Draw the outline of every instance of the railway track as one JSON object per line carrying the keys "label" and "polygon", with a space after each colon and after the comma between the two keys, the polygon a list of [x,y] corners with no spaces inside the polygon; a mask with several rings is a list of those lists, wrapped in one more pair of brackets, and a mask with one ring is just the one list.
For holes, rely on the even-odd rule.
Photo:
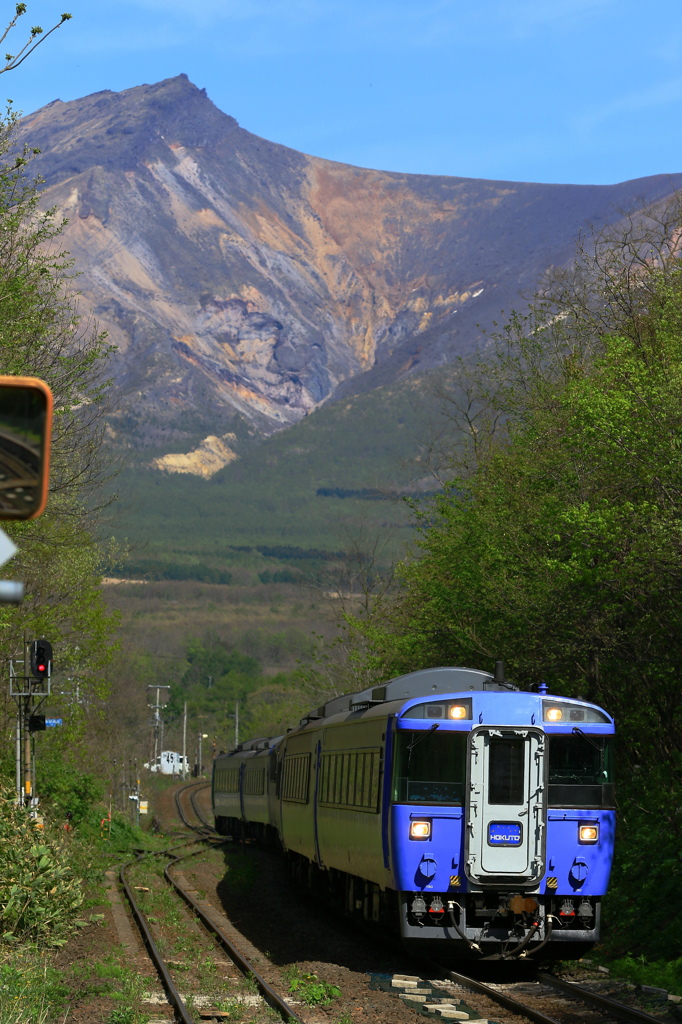
{"label": "railway track", "polygon": [[[172,963],[161,951],[149,918],[144,912],[128,877],[128,871],[150,857],[164,856],[170,859],[163,872],[164,879],[181,898],[230,960],[257,989],[263,1000],[281,1015],[282,1020],[303,1023],[291,1006],[262,976],[253,962],[238,945],[237,933],[229,924],[196,890],[192,890],[178,869],[186,861],[205,851],[208,846],[219,846],[226,841],[219,837],[200,811],[196,799],[199,791],[209,784],[195,783],[176,792],[176,805],[182,821],[196,835],[181,843],[177,843],[158,853],[143,853],[120,868],[120,880],[145,946],[157,971],[168,1001],[173,1008],[177,1020],[185,1024],[197,1024],[197,1012],[187,1006],[190,1000],[182,996],[173,974]],[[201,824],[192,823],[183,802],[183,796],[189,797],[192,811]],[[187,852],[177,852],[191,847],[198,847]]]}
{"label": "railway track", "polygon": [[[219,839],[214,827],[205,817],[198,807],[197,798],[199,792],[210,787],[210,783],[200,782],[202,783],[193,783],[175,792],[175,803],[180,818],[185,826],[191,830],[206,834],[208,838]],[[198,825],[190,821],[182,802],[182,795],[189,796],[192,811],[200,824]]]}
{"label": "railway track", "polygon": [[459,988],[481,995],[516,1017],[540,1024],[608,1024],[617,1021],[632,1022],[636,1024],[661,1024],[662,1018],[628,1006],[610,997],[592,991],[579,984],[563,980],[541,970],[536,970],[522,982],[496,983],[485,983],[467,974],[450,970],[441,965],[431,964],[432,971],[440,970],[442,975]]}
{"label": "railway track", "polygon": [[[402,975],[384,976],[381,983],[369,986],[401,995],[404,1008],[446,1019],[471,1020],[472,1024],[520,1024],[525,1020],[536,1024],[612,1024],[616,1021],[661,1024],[662,1018],[622,1004],[612,998],[538,970],[519,981],[505,983],[480,981],[468,974],[452,971],[442,965],[427,961],[420,964],[432,981],[423,981],[415,976]],[[223,843],[202,811],[199,798],[208,783],[193,783],[176,792],[176,807],[181,820],[192,835],[163,851],[168,860],[162,876],[240,972],[254,981],[263,1000],[276,1010],[283,1019],[303,1024],[292,1007],[263,976],[261,964],[268,970],[267,961],[188,881],[183,872],[194,856]],[[125,866],[121,872],[124,888],[146,945],[155,964],[168,999],[182,1024],[198,1024],[195,1013],[182,998],[170,966],[159,950],[148,921],[138,904],[133,888],[124,877],[125,871],[138,861]]]}

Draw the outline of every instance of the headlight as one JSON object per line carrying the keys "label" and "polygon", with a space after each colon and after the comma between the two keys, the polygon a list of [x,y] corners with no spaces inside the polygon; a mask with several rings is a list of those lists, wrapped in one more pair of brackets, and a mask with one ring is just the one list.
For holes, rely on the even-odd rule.
{"label": "headlight", "polygon": [[582,843],[596,843],[599,839],[599,827],[596,823],[592,825],[583,825],[579,826],[579,841]]}
{"label": "headlight", "polygon": [[563,701],[553,698],[543,700],[543,719],[547,722],[578,722],[588,724],[601,724],[610,722],[609,716],[598,708],[589,705],[576,702]]}
{"label": "headlight", "polygon": [[425,840],[431,837],[431,821],[414,821],[410,823],[410,838],[412,839]]}
{"label": "headlight", "polygon": [[469,710],[463,705],[450,705],[448,709],[448,716],[450,719],[457,720],[465,719],[469,717]]}

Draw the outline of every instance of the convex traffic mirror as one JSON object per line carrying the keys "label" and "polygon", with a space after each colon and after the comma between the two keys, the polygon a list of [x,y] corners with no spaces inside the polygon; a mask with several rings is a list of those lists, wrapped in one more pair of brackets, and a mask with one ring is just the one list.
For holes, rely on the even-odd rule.
{"label": "convex traffic mirror", "polygon": [[34,518],[41,514],[46,504],[47,494],[52,413],[52,395],[48,386],[37,378],[0,376],[0,520],[21,520]]}

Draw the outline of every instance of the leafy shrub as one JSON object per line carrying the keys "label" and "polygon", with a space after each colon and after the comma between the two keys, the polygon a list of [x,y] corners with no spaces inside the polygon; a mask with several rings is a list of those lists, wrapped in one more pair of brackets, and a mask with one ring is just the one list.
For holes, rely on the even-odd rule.
{"label": "leafy shrub", "polygon": [[41,804],[45,803],[55,819],[64,819],[69,812],[72,822],[75,826],[85,819],[94,804],[103,797],[104,783],[92,775],[80,772],[76,766],[67,762],[60,756],[37,761],[38,789],[41,795]]}
{"label": "leafy shrub", "polygon": [[0,795],[0,846],[4,853],[0,861],[0,916],[2,920],[2,942],[28,941],[55,946],[64,944],[67,931],[83,901],[80,882],[69,865],[67,852],[63,839],[47,830],[39,829],[23,808],[17,807],[14,793],[6,789]]}
{"label": "leafy shrub", "polygon": [[682,958],[668,962],[663,960],[649,961],[643,956],[636,958],[628,956],[617,960],[608,962],[612,975],[625,978],[635,984],[646,985],[662,988],[675,994],[682,994]]}
{"label": "leafy shrub", "polygon": [[301,974],[298,968],[293,968],[289,973],[289,992],[296,995],[306,1006],[328,1006],[334,998],[338,998],[341,994],[341,990],[336,986],[320,980],[316,974],[312,973]]}
{"label": "leafy shrub", "polygon": [[604,901],[603,930],[605,948],[611,957],[645,956],[652,960],[673,961],[682,959],[682,945],[677,918],[669,909],[677,904],[682,876],[682,788],[679,781],[682,765],[678,755],[670,758],[665,765],[621,773],[619,785],[619,812],[614,865],[608,893]]}

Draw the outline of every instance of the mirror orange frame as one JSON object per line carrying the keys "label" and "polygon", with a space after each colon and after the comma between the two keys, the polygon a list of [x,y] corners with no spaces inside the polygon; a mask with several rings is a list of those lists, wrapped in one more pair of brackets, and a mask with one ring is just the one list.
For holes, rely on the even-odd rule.
{"label": "mirror orange frame", "polygon": [[[0,520],[34,519],[43,512],[47,501],[50,458],[53,405],[53,397],[49,386],[39,378],[15,376],[0,376],[0,416],[2,412],[2,390],[6,388],[21,389],[25,391],[38,393],[42,401],[42,417],[39,460],[37,481],[33,486],[35,490],[35,498],[28,513],[15,512],[9,513],[5,510],[0,509]],[[0,451],[2,438],[0,433]]]}

